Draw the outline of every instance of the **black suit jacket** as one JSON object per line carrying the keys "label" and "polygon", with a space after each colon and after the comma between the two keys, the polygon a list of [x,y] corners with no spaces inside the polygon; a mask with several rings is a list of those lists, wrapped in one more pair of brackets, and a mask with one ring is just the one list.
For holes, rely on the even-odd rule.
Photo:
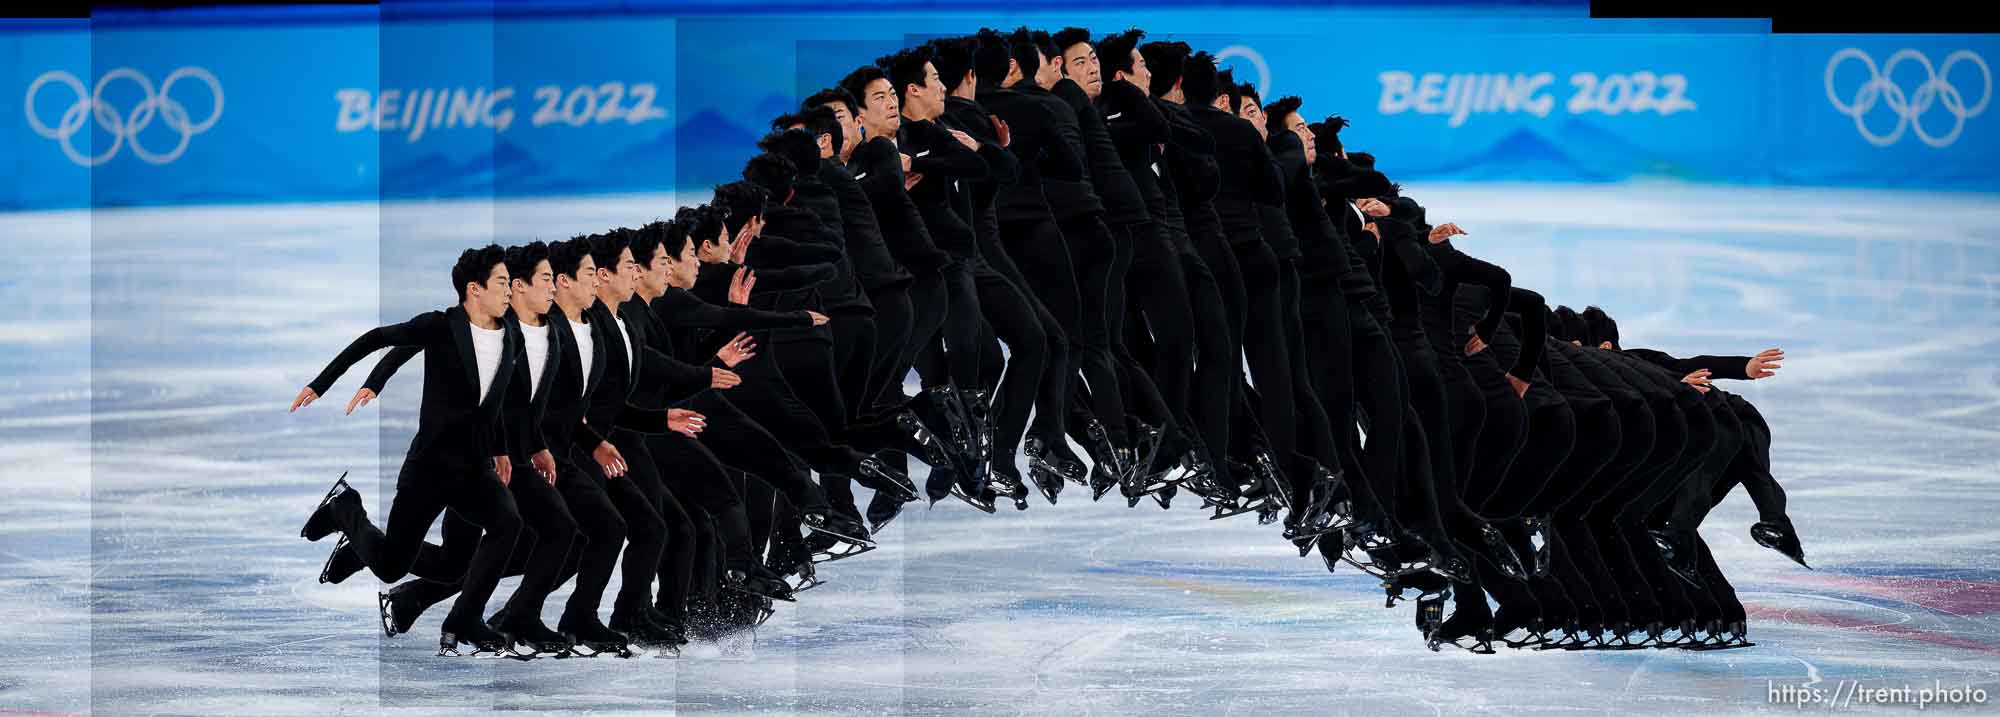
{"label": "black suit jacket", "polygon": [[634,404],[635,397],[640,395],[641,382],[649,371],[665,377],[686,364],[674,361],[648,346],[647,337],[648,324],[643,316],[622,313],[630,343],[621,335],[616,319],[600,299],[587,310],[597,341],[595,351],[603,356],[605,363],[602,377],[593,390],[585,420],[600,434],[607,435],[616,428],[645,433],[664,433],[666,429],[666,409],[645,409]]}
{"label": "black suit jacket", "polygon": [[462,307],[456,306],[446,310],[427,312],[402,323],[379,327],[364,333],[333,359],[308,386],[324,397],[335,382],[350,366],[377,350],[392,347],[415,347],[425,352],[426,374],[417,431],[404,460],[450,469],[476,468],[487,464],[493,456],[507,455],[506,434],[499,422],[519,347],[519,336],[503,333],[503,348],[494,381],[482,400],[469,320]]}

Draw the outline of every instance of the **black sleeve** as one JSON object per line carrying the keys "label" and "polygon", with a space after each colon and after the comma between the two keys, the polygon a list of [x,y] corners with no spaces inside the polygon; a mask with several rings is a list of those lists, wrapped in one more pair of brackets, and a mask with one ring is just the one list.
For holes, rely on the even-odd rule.
{"label": "black sleeve", "polygon": [[336,356],[308,386],[323,397],[338,378],[356,362],[377,350],[392,346],[412,346],[425,347],[432,338],[442,335],[448,330],[445,313],[432,311],[419,315],[406,322],[376,328],[364,333]]}
{"label": "black sleeve", "polygon": [[816,263],[796,266],[765,268],[755,268],[759,289],[781,292],[809,288],[837,278],[838,273],[836,267],[830,263]]}
{"label": "black sleeve", "polygon": [[1545,300],[1538,293],[1517,287],[1511,290],[1508,302],[1521,317],[1520,353],[1515,366],[1509,369],[1509,373],[1524,382],[1531,381],[1534,370],[1539,363],[1547,336]]}
{"label": "black sleeve", "polygon": [[1705,355],[1682,359],[1654,349],[1629,348],[1622,352],[1676,372],[1683,376],[1705,368],[1711,372],[1710,379],[1750,380],[1746,373],[1751,356],[1721,356]]}
{"label": "black sleeve", "polygon": [[1107,99],[1104,117],[1108,129],[1121,143],[1164,144],[1172,140],[1172,129],[1166,116],[1141,89],[1126,81],[1109,81],[1104,84],[1103,96]]}
{"label": "black sleeve", "polygon": [[1037,128],[1041,135],[1037,142],[1043,151],[1038,168],[1045,178],[1067,181],[1085,181],[1087,177],[1084,161],[1055,128],[1053,118],[1044,116]]}
{"label": "black sleeve", "polygon": [[[674,403],[685,400],[708,389],[712,381],[712,373],[709,368],[688,363],[662,353],[650,346],[643,349],[640,354],[641,368],[642,373],[657,377],[667,397],[664,403]],[[626,425],[622,418],[618,424],[621,428]]]}
{"label": "black sleeve", "polygon": [[1185,150],[1206,155],[1215,153],[1216,148],[1214,137],[1197,123],[1168,118],[1170,143]]}
{"label": "black sleeve", "polygon": [[1492,342],[1494,333],[1507,309],[1512,287],[1510,274],[1503,268],[1463,253],[1448,244],[1433,245],[1433,256],[1442,270],[1456,282],[1488,287],[1490,298],[1486,314],[1473,327],[1474,333],[1488,343]]}
{"label": "black sleeve", "polygon": [[961,145],[946,129],[935,124],[923,130],[929,144],[918,158],[913,156],[910,171],[935,178],[980,179],[988,176],[990,169],[978,153]]}
{"label": "black sleeve", "polygon": [[979,152],[980,157],[984,160],[989,169],[988,179],[1000,185],[1012,184],[1018,181],[1020,174],[1020,163],[1012,152],[994,142],[982,141]]}
{"label": "black sleeve", "polygon": [[785,237],[765,234],[752,240],[745,259],[755,268],[801,265],[838,262],[844,253],[837,248],[816,243],[796,241]]}
{"label": "black sleeve", "polygon": [[1338,179],[1325,179],[1319,182],[1322,193],[1328,196],[1351,200],[1367,197],[1381,197],[1391,192],[1393,188],[1391,182],[1380,172],[1369,170],[1362,170]]}
{"label": "black sleeve", "polygon": [[670,293],[666,296],[668,313],[663,315],[664,320],[676,327],[713,329],[717,331],[746,331],[770,329],[806,327],[811,325],[813,319],[804,311],[776,312],[736,305],[720,306],[703,301],[689,294]]}
{"label": "black sleeve", "polygon": [[382,394],[387,381],[406,363],[424,349],[420,346],[398,346],[392,349],[379,360],[364,382],[363,387],[372,391],[378,396]]}
{"label": "black sleeve", "polygon": [[1439,268],[1428,251],[1424,250],[1415,234],[1415,228],[1404,222],[1383,217],[1376,222],[1390,256],[1394,257],[1403,267],[1407,274],[1426,295],[1436,295],[1441,289],[1443,283]]}
{"label": "black sleeve", "polygon": [[1251,159],[1249,180],[1251,184],[1250,190],[1253,201],[1261,204],[1281,206],[1285,197],[1283,178],[1278,164],[1268,147],[1255,132],[1254,127],[1246,127],[1250,133],[1246,137],[1255,148],[1246,147],[1244,151],[1248,153]]}

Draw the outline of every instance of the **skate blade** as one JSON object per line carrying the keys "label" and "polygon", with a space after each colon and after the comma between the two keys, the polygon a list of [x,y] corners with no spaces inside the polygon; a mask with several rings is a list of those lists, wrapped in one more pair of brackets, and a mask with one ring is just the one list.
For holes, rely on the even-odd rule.
{"label": "skate blade", "polygon": [[329,505],[335,497],[351,487],[344,481],[349,472],[343,471],[309,516],[308,521],[301,527],[300,536],[314,542],[321,538],[310,538],[311,517],[318,515],[319,511]]}
{"label": "skate blade", "polygon": [[871,538],[853,536],[824,527],[818,527],[807,525],[807,528],[816,534],[821,534],[845,543],[872,548],[877,545]]}
{"label": "skate blade", "polygon": [[872,542],[865,545],[846,543],[851,549],[840,552],[834,552],[830,549],[826,551],[819,551],[812,553],[810,557],[813,563],[817,564],[833,562],[861,555],[877,549],[876,545]]}
{"label": "skate blade", "polygon": [[735,585],[725,583],[723,587],[729,590],[766,599],[780,601],[796,603],[796,599],[788,595],[776,595],[759,592]]}
{"label": "skate blade", "polygon": [[966,495],[955,483],[951,490],[951,496],[985,513],[991,514],[997,512],[997,507],[992,503],[976,497]]}
{"label": "skate blade", "polygon": [[395,628],[395,623],[392,608],[392,598],[387,592],[378,592],[378,607],[380,620],[385,637],[393,637],[400,633]]}
{"label": "skate blade", "polygon": [[340,553],[341,549],[349,544],[349,539],[344,533],[328,556],[319,575],[318,580],[320,584],[337,584],[345,580],[336,580],[331,577],[335,557]]}

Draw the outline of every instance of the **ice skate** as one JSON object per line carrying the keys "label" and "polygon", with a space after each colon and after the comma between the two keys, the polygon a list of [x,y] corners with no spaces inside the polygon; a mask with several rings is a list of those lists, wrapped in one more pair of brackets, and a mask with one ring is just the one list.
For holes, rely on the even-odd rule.
{"label": "ice skate", "polygon": [[570,655],[578,657],[595,657],[601,655],[629,658],[633,656],[628,637],[605,626],[593,616],[573,617],[566,614],[558,624],[557,630],[570,644]]}
{"label": "ice skate", "polygon": [[339,584],[366,567],[346,536],[342,535],[329,555],[318,578],[321,584]]}
{"label": "ice skate", "polygon": [[350,501],[360,508],[360,495],[344,480],[348,472],[343,472],[320,501],[302,528],[300,536],[315,543],[327,535],[337,531],[339,524],[336,518],[336,503]]}
{"label": "ice skate", "polygon": [[569,657],[571,644],[568,638],[549,628],[536,616],[514,616],[504,608],[487,620],[487,627],[511,638],[509,648],[513,653],[534,656],[546,654],[558,658]]}
{"label": "ice skate", "polygon": [[747,569],[727,569],[722,585],[726,589],[768,599],[795,602],[785,581],[760,566],[752,566]]}
{"label": "ice skate", "polygon": [[868,456],[858,461],[856,481],[866,487],[905,502],[917,500],[920,496],[917,488],[906,473],[873,456]]}
{"label": "ice skate", "polygon": [[[437,657],[507,657],[524,660],[532,659],[532,655],[524,656],[511,651],[512,637],[506,634],[495,630],[475,620],[454,621],[449,619],[442,629]],[[470,651],[461,651],[461,646],[470,647]]]}

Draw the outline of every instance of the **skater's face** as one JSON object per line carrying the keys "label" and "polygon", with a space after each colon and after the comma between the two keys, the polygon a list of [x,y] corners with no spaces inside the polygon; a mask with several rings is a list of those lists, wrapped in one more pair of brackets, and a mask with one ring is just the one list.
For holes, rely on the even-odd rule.
{"label": "skater's face", "polygon": [[1135,49],[1130,51],[1131,57],[1131,70],[1118,72],[1119,76],[1143,90],[1149,90],[1151,79],[1150,70],[1140,52]]}
{"label": "skater's face", "polygon": [[870,137],[893,137],[900,125],[900,106],[895,92],[890,82],[885,79],[878,79],[868,83],[865,89],[860,122]]}
{"label": "skater's face", "polygon": [[556,295],[559,300],[571,306],[586,306],[595,295],[598,282],[593,257],[583,256],[575,275],[558,275],[556,281]]}
{"label": "skater's face", "polygon": [[1037,85],[1045,89],[1051,89],[1063,76],[1061,55],[1046,57],[1039,67],[1035,78]]}
{"label": "skater's face", "polygon": [[497,317],[503,315],[510,299],[509,285],[511,280],[504,263],[494,265],[489,272],[487,278],[484,282],[468,284],[466,301],[470,308],[487,317]]}
{"label": "skater's face", "polygon": [[599,296],[607,295],[611,299],[621,303],[630,298],[635,288],[640,269],[629,248],[620,250],[615,268],[597,267]]}
{"label": "skater's face", "polygon": [[1262,110],[1252,98],[1244,95],[1238,115],[1251,122],[1261,136],[1268,140],[1268,130]]}
{"label": "skater's face", "polygon": [[510,289],[513,293],[513,301],[518,311],[540,315],[547,313],[554,297],[555,287],[554,276],[549,261],[541,260],[535,266],[530,277],[515,277]]}
{"label": "skater's face", "polygon": [[1079,42],[1072,45],[1063,52],[1063,71],[1066,76],[1083,88],[1089,97],[1096,98],[1102,90],[1101,70],[1099,60],[1093,47],[1087,43]]}
{"label": "skater's face", "polygon": [[[850,112],[847,103],[836,101],[822,105],[832,109],[835,117],[842,129],[842,142],[843,154],[849,153],[861,140],[862,133],[860,124],[855,116]],[[830,149],[830,138],[825,145]]]}
{"label": "skater's face", "polygon": [[641,273],[639,279],[640,290],[648,296],[656,296],[663,293],[668,284],[669,262],[666,249],[664,244],[656,244],[646,262],[641,265]]}
{"label": "skater's face", "polygon": [[720,263],[728,260],[733,248],[726,226],[711,239],[703,241],[697,254],[699,261],[705,263]]}
{"label": "skater's face", "polygon": [[1307,123],[1297,112],[1286,115],[1284,123],[1288,130],[1300,138],[1304,149],[1305,156],[1310,158],[1316,155],[1315,139],[1312,134]]}
{"label": "skater's face", "polygon": [[[700,263],[694,244],[691,242],[684,245],[681,254],[677,257],[669,257],[663,262],[667,265],[669,285],[685,289],[691,289],[696,285]],[[663,244],[662,253],[666,252]]]}
{"label": "skater's face", "polygon": [[932,64],[924,63],[924,82],[920,84],[913,84],[905,88],[905,108],[912,117],[923,119],[934,119],[942,113],[944,103],[945,93],[939,74]]}

